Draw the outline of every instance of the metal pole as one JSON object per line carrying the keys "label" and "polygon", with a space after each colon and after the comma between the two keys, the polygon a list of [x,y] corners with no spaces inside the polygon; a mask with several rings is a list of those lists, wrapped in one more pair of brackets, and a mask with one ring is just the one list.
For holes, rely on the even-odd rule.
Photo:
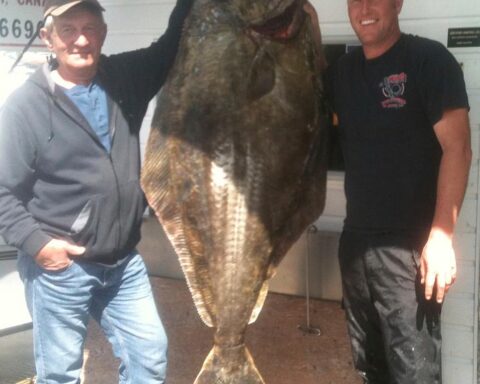
{"label": "metal pole", "polygon": [[306,241],[307,245],[306,258],[305,278],[306,284],[306,317],[307,321],[306,325],[299,325],[298,329],[307,334],[316,335],[318,336],[321,335],[321,329],[311,326],[310,319],[310,299],[309,268],[311,247],[310,243],[311,243],[310,239],[311,235],[319,231],[315,225],[311,225],[306,232]]}

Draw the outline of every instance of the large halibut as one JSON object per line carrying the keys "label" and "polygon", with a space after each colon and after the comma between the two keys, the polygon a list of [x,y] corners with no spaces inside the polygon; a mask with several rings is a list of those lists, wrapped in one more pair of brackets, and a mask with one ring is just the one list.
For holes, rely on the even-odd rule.
{"label": "large halibut", "polygon": [[177,253],[194,301],[202,320],[209,326],[215,327],[214,346],[196,380],[195,384],[250,384],[263,382],[244,343],[246,327],[257,318],[267,294],[268,284],[279,262],[309,224],[319,216],[324,207],[326,170],[325,150],[326,128],[321,105],[321,86],[310,22],[302,8],[303,0],[196,0],[186,22],[176,61],[160,94],[151,129],[142,176],[142,184],[149,203],[157,215]]}

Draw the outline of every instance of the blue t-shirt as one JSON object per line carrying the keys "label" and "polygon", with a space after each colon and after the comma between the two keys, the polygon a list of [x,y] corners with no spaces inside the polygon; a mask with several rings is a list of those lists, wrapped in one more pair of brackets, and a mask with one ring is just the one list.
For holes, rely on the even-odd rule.
{"label": "blue t-shirt", "polygon": [[97,83],[93,82],[87,86],[81,85],[77,85],[70,89],[64,89],[65,93],[76,106],[77,106],[99,138],[106,151],[110,153],[111,147],[111,140],[109,128],[107,96],[105,90],[101,88]]}

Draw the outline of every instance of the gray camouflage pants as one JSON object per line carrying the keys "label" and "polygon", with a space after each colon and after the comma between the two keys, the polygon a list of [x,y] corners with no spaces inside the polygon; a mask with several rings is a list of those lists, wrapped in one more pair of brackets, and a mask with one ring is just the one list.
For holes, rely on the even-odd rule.
{"label": "gray camouflage pants", "polygon": [[425,237],[410,234],[376,233],[360,233],[345,230],[342,234],[339,249],[339,258],[342,277],[345,307],[355,367],[367,384],[441,384],[441,345],[440,318],[441,306],[434,301],[425,301],[419,275],[419,260]]}

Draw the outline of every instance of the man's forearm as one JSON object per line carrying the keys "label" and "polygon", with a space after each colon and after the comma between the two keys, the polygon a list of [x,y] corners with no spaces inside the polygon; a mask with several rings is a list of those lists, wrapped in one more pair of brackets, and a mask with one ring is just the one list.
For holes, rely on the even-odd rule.
{"label": "man's forearm", "polygon": [[436,207],[429,237],[422,252],[420,267],[421,281],[425,286],[425,296],[427,300],[431,299],[436,286],[435,300],[440,303],[444,300],[445,294],[455,281],[457,272],[455,251],[452,244],[453,234],[465,193],[471,160],[470,135],[468,117],[468,111],[464,108],[445,111],[440,121],[433,127],[442,149],[442,155],[438,178]]}
{"label": "man's forearm", "polygon": [[[444,146],[439,171],[437,187],[437,194],[436,207],[432,225],[432,230],[442,231],[447,235],[451,237],[453,234],[457,220],[463,201],[467,184],[472,155],[469,134],[466,134],[464,139],[457,141],[452,145]],[[468,125],[468,121],[460,123]]]}

